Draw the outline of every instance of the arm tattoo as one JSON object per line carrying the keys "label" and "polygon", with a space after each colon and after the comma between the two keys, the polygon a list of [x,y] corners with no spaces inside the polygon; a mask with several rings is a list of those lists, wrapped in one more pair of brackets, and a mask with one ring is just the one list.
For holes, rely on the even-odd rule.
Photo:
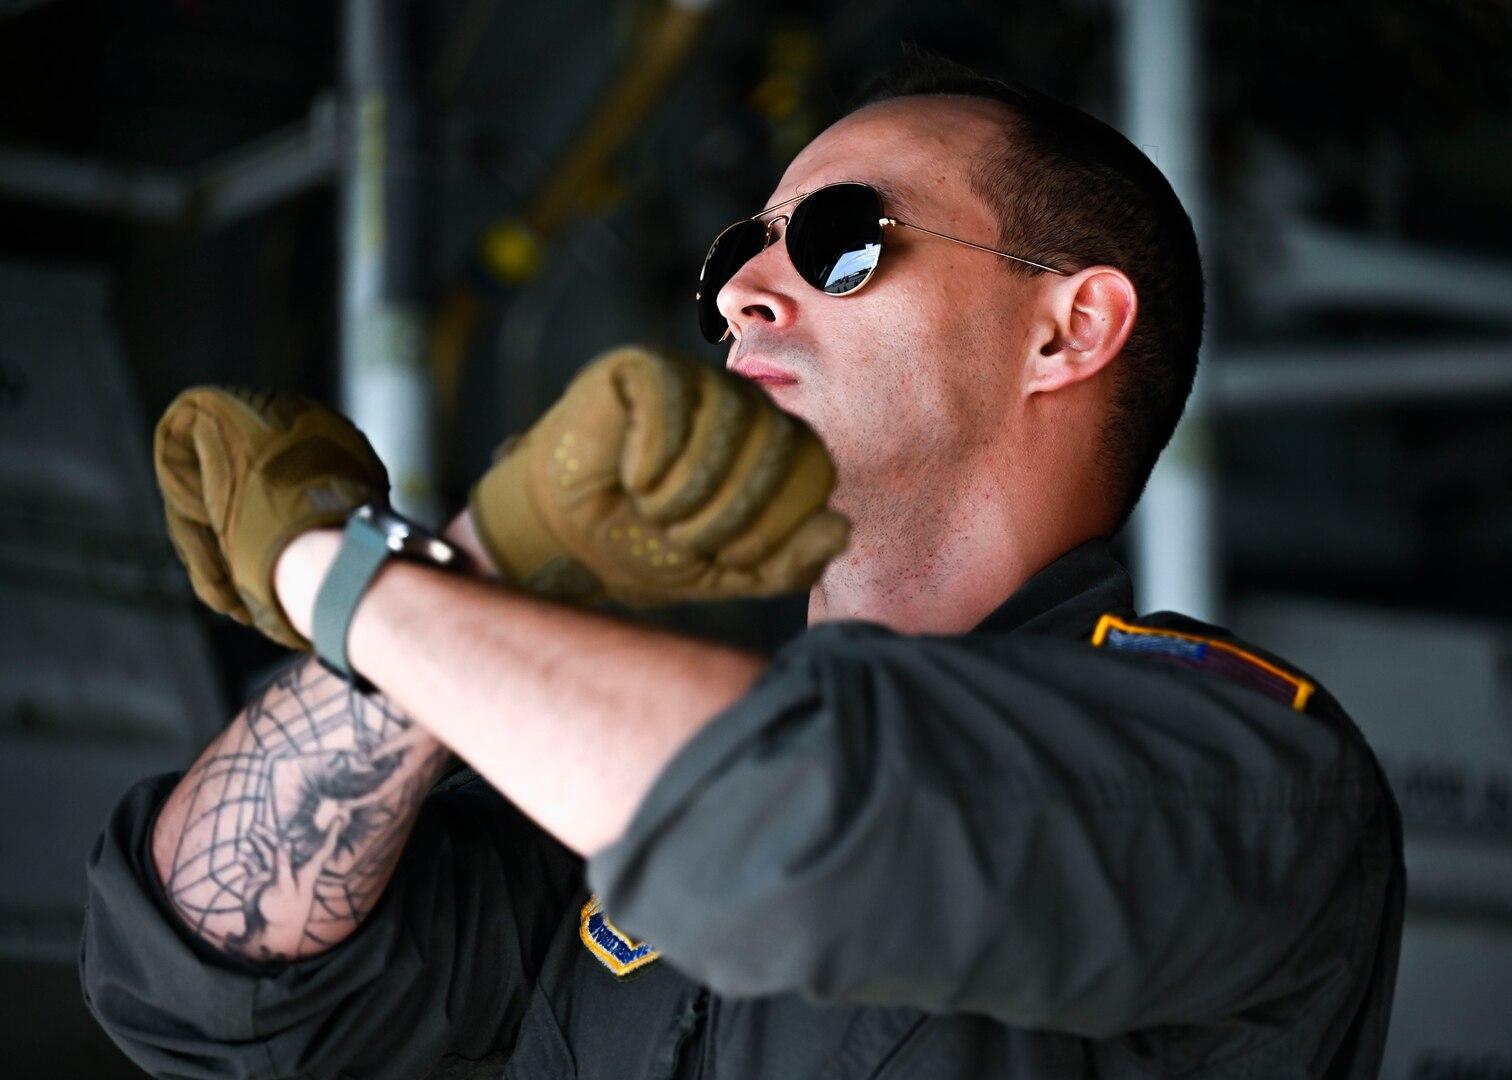
{"label": "arm tattoo", "polygon": [[[171,903],[196,934],[227,952],[257,960],[289,960],[318,953],[345,938],[371,910],[393,870],[421,803],[447,757],[443,747],[378,696],[365,696],[314,662],[302,662],[278,677],[256,697],[237,721],[203,754],[178,787],[158,826],[157,865]],[[177,823],[177,838],[161,832]]]}

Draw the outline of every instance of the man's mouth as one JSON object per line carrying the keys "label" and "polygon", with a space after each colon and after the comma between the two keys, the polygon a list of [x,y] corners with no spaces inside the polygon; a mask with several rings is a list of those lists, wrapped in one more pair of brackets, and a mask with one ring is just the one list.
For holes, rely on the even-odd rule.
{"label": "man's mouth", "polygon": [[796,384],[799,380],[793,373],[770,362],[757,358],[743,358],[732,365],[731,370],[738,375],[767,388]]}

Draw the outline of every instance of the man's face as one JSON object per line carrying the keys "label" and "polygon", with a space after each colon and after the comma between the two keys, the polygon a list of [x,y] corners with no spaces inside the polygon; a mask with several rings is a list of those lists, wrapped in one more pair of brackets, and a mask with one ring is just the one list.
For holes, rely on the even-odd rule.
{"label": "man's face", "polygon": [[[836,503],[854,514],[870,498],[964,475],[976,457],[991,453],[1015,395],[1029,322],[1025,313],[1034,282],[1005,272],[996,256],[897,227],[884,230],[883,255],[870,283],[850,297],[827,296],[798,277],[782,240],[785,223],[777,224],[772,245],[745,265],[718,294],[718,306],[736,334],[726,365],[762,385],[778,405],[808,421],[826,442],[840,469]],[[968,182],[972,161],[1003,129],[1000,105],[968,98],[915,97],[885,102],[847,117],[814,140],[789,167],[768,206],[838,181],[866,181],[882,191],[885,215],[985,246],[998,246],[998,220]]]}

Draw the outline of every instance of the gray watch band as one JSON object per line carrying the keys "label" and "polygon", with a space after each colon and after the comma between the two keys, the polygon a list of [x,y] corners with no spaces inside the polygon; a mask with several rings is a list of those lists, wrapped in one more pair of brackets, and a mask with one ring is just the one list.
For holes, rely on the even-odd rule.
{"label": "gray watch band", "polygon": [[349,629],[358,605],[378,572],[391,556],[416,561],[444,568],[451,568],[467,563],[461,551],[422,527],[381,506],[369,505],[356,508],[348,518],[341,549],[318,590],[313,615],[313,643],[317,657],[329,668],[366,692],[373,687],[352,669],[347,650]]}
{"label": "gray watch band", "polygon": [[347,636],[357,606],[377,572],[392,554],[383,535],[371,523],[353,516],[348,521],[340,550],[318,591],[313,614],[313,642],[317,655],[340,675],[354,681],[358,678],[351,668],[347,653]]}

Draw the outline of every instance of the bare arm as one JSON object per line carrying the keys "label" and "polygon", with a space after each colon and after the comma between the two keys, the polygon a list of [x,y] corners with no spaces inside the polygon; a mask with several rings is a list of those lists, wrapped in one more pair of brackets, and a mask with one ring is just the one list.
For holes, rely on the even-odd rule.
{"label": "bare arm", "polygon": [[[591,852],[617,838],[662,766],[703,723],[746,691],[762,667],[758,657],[540,601],[479,581],[398,562],[380,572],[354,620],[348,647],[357,667],[380,685],[385,695],[363,696],[311,659],[296,665],[268,686],[204,752],[164,805],[153,832],[153,860],[171,904],[195,934],[224,951],[254,960],[291,960],[320,953],[348,937],[371,910],[390,877],[422,802],[452,747],[545,829],[579,852]],[[307,631],[315,591],[334,557],[340,533],[323,529],[298,538],[279,567],[279,591],[295,624]],[[449,538],[484,559],[464,514],[448,531]]]}
{"label": "bare arm", "polygon": [[[226,952],[256,960],[290,960],[319,953],[349,936],[371,909],[391,875],[423,798],[447,759],[443,745],[381,696],[364,696],[311,659],[303,659],[279,676],[208,746],[166,802],[153,829],[153,860],[168,899],[194,933]],[[447,536],[486,563],[464,515],[449,528]]]}
{"label": "bare arm", "polygon": [[[482,582],[398,561],[381,570],[355,613],[347,646],[354,665],[430,732],[454,749],[510,800],[569,848],[588,855],[618,838],[663,766],[704,724],[747,691],[765,666],[761,657],[551,603]],[[291,543],[278,567],[278,592],[294,625],[307,630],[316,589],[339,548],[339,533],[317,529]]]}

